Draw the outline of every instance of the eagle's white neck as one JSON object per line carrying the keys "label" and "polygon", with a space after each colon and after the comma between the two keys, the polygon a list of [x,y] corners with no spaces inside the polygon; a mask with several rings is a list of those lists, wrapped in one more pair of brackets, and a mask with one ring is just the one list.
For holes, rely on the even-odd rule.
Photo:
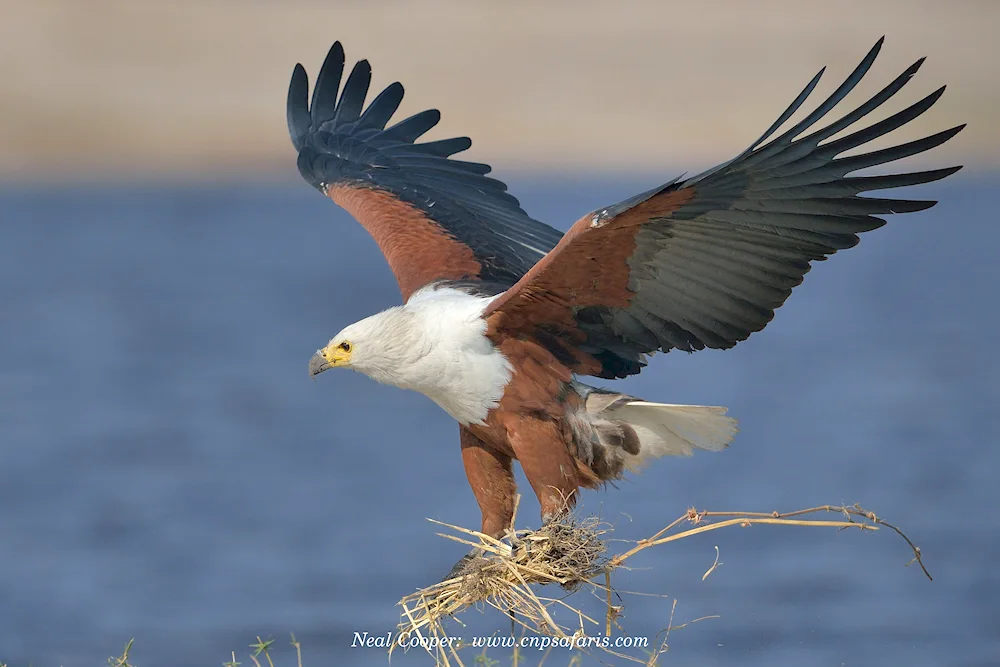
{"label": "eagle's white neck", "polygon": [[489,411],[499,403],[512,372],[510,363],[485,336],[486,322],[481,317],[484,309],[496,297],[477,297],[452,288],[428,288],[412,295],[405,305],[381,312],[346,328],[342,335],[353,342],[351,367],[380,382],[426,394],[461,424],[482,424]]}

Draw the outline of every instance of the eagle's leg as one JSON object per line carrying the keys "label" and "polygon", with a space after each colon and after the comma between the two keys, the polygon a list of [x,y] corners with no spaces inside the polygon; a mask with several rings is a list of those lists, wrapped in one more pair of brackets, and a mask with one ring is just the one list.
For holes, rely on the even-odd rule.
{"label": "eagle's leg", "polygon": [[510,435],[510,443],[519,462],[540,503],[542,523],[546,524],[563,518],[575,504],[580,483],[578,468],[563,439],[561,430],[555,422],[543,419],[524,417]]}
{"label": "eagle's leg", "polygon": [[[468,480],[481,510],[482,516],[481,532],[495,538],[501,538],[509,526],[513,516],[516,491],[516,482],[513,474],[511,457],[487,445],[464,427],[460,427],[460,434],[462,457]],[[457,562],[443,581],[460,575],[468,563],[483,553],[481,549],[475,548]]]}

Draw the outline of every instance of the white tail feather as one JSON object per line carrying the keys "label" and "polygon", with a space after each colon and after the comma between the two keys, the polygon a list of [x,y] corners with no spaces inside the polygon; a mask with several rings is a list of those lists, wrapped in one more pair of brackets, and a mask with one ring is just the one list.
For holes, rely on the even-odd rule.
{"label": "white tail feather", "polygon": [[718,406],[707,406],[662,404],[643,401],[633,401],[613,406],[603,414],[607,418],[624,421],[632,426],[640,440],[640,453],[635,456],[628,455],[626,466],[631,469],[638,469],[653,459],[668,455],[690,456],[695,449],[714,451],[725,449],[738,432],[737,420],[726,416],[727,408]]}

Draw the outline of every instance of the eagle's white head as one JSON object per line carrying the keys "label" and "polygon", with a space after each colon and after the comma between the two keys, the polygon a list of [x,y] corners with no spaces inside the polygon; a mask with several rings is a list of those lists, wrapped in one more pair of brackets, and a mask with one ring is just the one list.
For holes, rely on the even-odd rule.
{"label": "eagle's white head", "polygon": [[401,307],[396,307],[381,312],[347,326],[332,338],[326,346],[315,353],[309,364],[310,375],[314,377],[320,373],[331,368],[348,368],[365,374],[378,381],[399,386],[407,386],[407,371],[429,352],[427,338],[414,319],[414,314]]}

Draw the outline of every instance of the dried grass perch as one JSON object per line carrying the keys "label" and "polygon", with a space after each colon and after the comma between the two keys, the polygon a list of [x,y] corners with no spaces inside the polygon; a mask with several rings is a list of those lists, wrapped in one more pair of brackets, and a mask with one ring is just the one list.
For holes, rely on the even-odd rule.
{"label": "dried grass perch", "polygon": [[[826,505],[787,513],[751,513],[698,511],[691,509],[651,537],[633,543],[629,549],[609,557],[606,536],[612,528],[594,517],[583,519],[571,516],[562,522],[548,524],[537,530],[513,530],[513,522],[504,539],[497,539],[483,533],[431,520],[453,532],[438,535],[482,550],[482,556],[470,562],[461,575],[417,591],[399,601],[402,611],[394,648],[414,636],[432,655],[438,665],[463,665],[456,648],[443,639],[448,636],[443,624],[473,606],[485,604],[497,609],[527,632],[578,642],[596,628],[609,637],[622,608],[612,604],[611,574],[642,550],[722,528],[760,524],[807,527],[846,528],[875,531],[884,526],[898,533],[907,542],[925,575],[929,578],[919,548],[897,528],[857,505],[851,507]],[[588,586],[602,593],[606,603],[605,616],[600,622],[562,600],[538,595],[531,587],[555,583],[570,591]],[[560,607],[577,621],[574,626],[559,624],[553,617],[554,609]],[[802,518],[823,513],[837,513],[837,519]],[[636,659],[618,653],[619,658]]]}

